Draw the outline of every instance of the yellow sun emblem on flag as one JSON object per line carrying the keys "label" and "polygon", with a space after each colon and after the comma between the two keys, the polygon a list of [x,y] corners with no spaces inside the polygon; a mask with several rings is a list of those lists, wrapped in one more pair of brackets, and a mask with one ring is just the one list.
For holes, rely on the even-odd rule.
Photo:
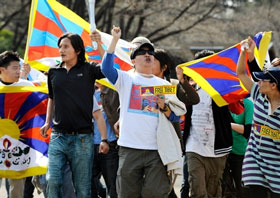
{"label": "yellow sun emblem on flag", "polygon": [[0,138],[5,135],[8,135],[13,138],[18,140],[20,137],[20,130],[16,122],[12,120],[8,119],[1,119],[0,117]]}

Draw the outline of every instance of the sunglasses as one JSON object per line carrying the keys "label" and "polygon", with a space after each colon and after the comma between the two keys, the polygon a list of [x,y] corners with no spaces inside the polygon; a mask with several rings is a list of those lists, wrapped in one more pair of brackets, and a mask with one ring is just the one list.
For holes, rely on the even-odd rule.
{"label": "sunglasses", "polygon": [[135,56],[140,55],[145,55],[147,53],[150,55],[154,56],[155,54],[155,52],[151,50],[140,50],[136,52]]}

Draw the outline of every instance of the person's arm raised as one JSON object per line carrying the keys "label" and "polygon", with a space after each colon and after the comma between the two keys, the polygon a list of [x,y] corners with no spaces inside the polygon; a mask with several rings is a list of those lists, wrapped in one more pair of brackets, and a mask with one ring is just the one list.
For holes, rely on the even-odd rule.
{"label": "person's arm raised", "polygon": [[95,29],[92,33],[91,31],[90,37],[92,41],[93,42],[97,42],[98,46],[98,47],[97,49],[100,55],[101,59],[103,58],[105,51],[102,46],[101,34],[96,30]]}
{"label": "person's arm raised", "polygon": [[107,52],[110,53],[114,53],[117,43],[121,36],[121,29],[118,27],[113,26],[113,29],[111,31],[112,37],[113,37],[111,42],[108,48]]}
{"label": "person's arm raised", "polygon": [[199,103],[200,101],[199,95],[198,95],[196,91],[192,86],[186,78],[185,80],[186,75],[184,78],[183,70],[182,68],[177,66],[176,69],[177,79],[178,79],[180,83],[177,86],[177,95],[178,99],[184,103],[186,105],[194,105]]}
{"label": "person's arm raised", "polygon": [[117,70],[113,67],[114,63],[114,52],[118,41],[121,35],[121,31],[119,27],[116,27],[114,26],[111,32],[113,37],[111,42],[106,53],[105,54],[102,63],[101,70],[102,72],[111,83],[115,84],[116,80],[117,80],[118,76]]}
{"label": "person's arm raised", "polygon": [[249,69],[251,75],[253,80],[256,81],[258,80],[251,74],[254,72],[261,72],[261,70],[254,56],[254,50],[256,45],[254,40],[249,36],[248,39],[248,45],[249,47],[247,51],[248,57],[248,61],[247,61]]}
{"label": "person's arm raised", "polygon": [[[247,74],[245,70],[245,63],[246,59],[245,61],[246,53],[247,49],[243,49],[245,50],[241,51],[238,61],[237,66],[236,73],[242,83],[247,90],[249,92],[250,92],[253,84],[253,82],[249,76]],[[245,43],[246,42],[248,42],[245,40],[241,42],[241,45]]]}
{"label": "person's arm raised", "polygon": [[254,40],[249,36],[247,41],[248,43],[249,48],[247,49],[248,57],[248,61],[251,62],[255,59],[254,54],[254,50],[256,45]]}

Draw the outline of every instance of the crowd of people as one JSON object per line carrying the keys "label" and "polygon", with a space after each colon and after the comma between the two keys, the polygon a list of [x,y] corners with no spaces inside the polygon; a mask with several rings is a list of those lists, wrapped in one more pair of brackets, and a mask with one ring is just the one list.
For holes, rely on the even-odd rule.
{"label": "crowd of people", "polygon": [[[183,72],[182,68],[176,67],[177,80],[170,77],[170,69],[174,67],[171,57],[164,49],[157,49],[146,37],[137,37],[131,41],[135,45],[130,56],[133,69],[127,72],[114,68],[115,49],[121,36],[121,29],[114,26],[111,31],[112,40],[106,51],[101,47],[101,37],[98,31],[91,32],[91,40],[98,43],[98,51],[102,58],[102,64],[86,62],[83,40],[78,34],[66,33],[58,39],[58,47],[62,62],[56,66],[52,66],[47,73],[49,95],[45,123],[41,129],[41,135],[47,139],[50,127],[51,131],[48,153],[48,167],[46,175],[41,175],[37,181],[42,184],[45,198],[97,198],[101,197],[122,198],[202,198],[240,198],[244,197],[261,198],[280,198],[280,101],[280,59],[273,60],[271,66],[262,71],[254,58],[255,42],[249,37],[240,44],[248,43],[248,48],[241,50],[236,73],[243,85],[250,92],[250,97],[222,107],[218,106],[208,93]],[[29,64],[23,64],[20,71],[19,56],[16,52],[7,51],[0,54],[0,86],[33,86],[32,82],[20,78],[27,78]],[[31,198],[34,190],[27,190],[31,184],[31,178],[8,179],[9,198]],[[176,94],[141,95],[141,87],[176,85]],[[175,194],[173,187],[176,176],[183,174],[181,196]],[[214,54],[211,50],[203,50],[194,55],[196,60]],[[114,90],[95,81],[106,77],[115,88]],[[248,64],[252,77],[245,71],[246,55],[248,56]],[[101,175],[104,179],[105,187],[100,181]]]}

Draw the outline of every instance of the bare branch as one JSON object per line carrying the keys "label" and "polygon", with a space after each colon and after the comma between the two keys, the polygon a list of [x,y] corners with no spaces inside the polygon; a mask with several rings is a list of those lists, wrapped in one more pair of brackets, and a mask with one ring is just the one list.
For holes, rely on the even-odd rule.
{"label": "bare branch", "polygon": [[141,16],[143,17],[140,17],[138,23],[137,28],[134,34],[134,38],[135,37],[139,36],[142,28],[144,24],[145,18],[145,16]]}
{"label": "bare branch", "polygon": [[127,32],[128,33],[135,18],[134,16],[130,16],[130,17],[127,22],[126,26],[123,33],[124,33],[124,38],[123,36],[124,40],[127,36]]}
{"label": "bare branch", "polygon": [[162,40],[170,36],[181,33],[182,32],[187,31],[194,27],[201,22],[207,19],[208,15],[212,13],[212,12],[215,8],[217,5],[218,4],[214,4],[208,11],[207,13],[206,13],[196,21],[190,25],[183,29],[181,29],[169,32],[165,34],[159,36],[153,39],[152,40],[151,38],[152,42],[156,42],[160,40]]}
{"label": "bare branch", "polygon": [[9,16],[5,17],[5,21],[3,25],[0,26],[0,30],[1,30],[7,26],[14,18],[15,16],[22,12],[23,12],[24,9],[29,5],[30,5],[31,2],[29,1],[23,5],[19,10],[17,10]]}
{"label": "bare branch", "polygon": [[124,16],[121,14],[120,13],[119,24],[120,27],[123,31],[124,27]]}
{"label": "bare branch", "polygon": [[110,2],[109,5],[107,15],[108,13],[108,19],[106,23],[107,24],[106,28],[106,32],[109,33],[111,31],[112,27],[113,15],[115,3],[115,0],[110,0],[112,1],[108,1]]}
{"label": "bare branch", "polygon": [[125,12],[129,9],[130,5],[129,5],[125,7],[124,7],[115,13],[115,15],[117,15],[121,14]]}
{"label": "bare branch", "polygon": [[[100,7],[98,7],[98,10],[95,14],[96,23],[100,21],[102,19],[103,15],[106,15],[108,6],[110,4],[110,0],[109,0]],[[97,7],[97,4],[96,5]]]}
{"label": "bare branch", "polygon": [[176,20],[180,18],[183,14],[197,2],[197,0],[194,0],[187,6],[175,17],[174,18],[172,21],[167,24],[165,24],[161,27],[148,34],[147,37],[149,38],[153,35],[154,35],[163,30],[168,28],[170,26],[175,23]]}
{"label": "bare branch", "polygon": [[18,35],[18,39],[15,38],[15,41],[13,46],[13,50],[16,51],[17,51],[19,47],[20,47],[23,42],[26,35],[27,35],[28,27],[29,26],[25,26],[25,28],[23,32],[19,34],[16,35]]}

